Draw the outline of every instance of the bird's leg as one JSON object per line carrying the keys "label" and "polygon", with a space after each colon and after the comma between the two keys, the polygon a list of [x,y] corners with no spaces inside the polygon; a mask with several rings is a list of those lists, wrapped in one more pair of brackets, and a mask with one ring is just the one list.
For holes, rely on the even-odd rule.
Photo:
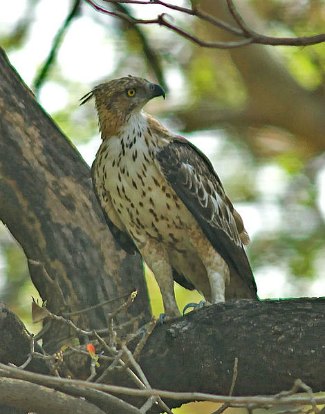
{"label": "bird's leg", "polygon": [[225,301],[225,287],[230,278],[230,274],[228,266],[222,258],[217,254],[214,261],[210,261],[210,265],[207,269],[208,276],[211,290],[211,296],[210,300],[212,304]]}
{"label": "bird's leg", "polygon": [[153,272],[157,281],[163,299],[164,311],[168,317],[176,317],[180,316],[180,314],[176,301],[174,290],[174,282],[172,274],[172,269],[168,262],[164,260],[157,260],[157,261],[149,266]]}
{"label": "bird's leg", "polygon": [[210,284],[211,292],[211,296],[210,300],[212,304],[213,304],[226,301],[225,300],[225,281],[224,276],[220,273],[222,272],[214,271],[208,271],[208,276]]}
{"label": "bird's leg", "polygon": [[172,269],[169,263],[167,254],[161,245],[154,243],[146,243],[146,246],[141,246],[140,251],[145,261],[154,274],[161,292],[163,301],[164,309],[165,314],[169,317],[179,317],[180,313],[176,301],[174,289],[174,281],[172,273]]}

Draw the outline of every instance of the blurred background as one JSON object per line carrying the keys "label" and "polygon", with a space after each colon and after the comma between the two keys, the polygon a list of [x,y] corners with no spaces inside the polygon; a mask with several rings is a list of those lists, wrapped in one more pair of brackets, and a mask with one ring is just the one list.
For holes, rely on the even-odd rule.
{"label": "blurred background", "polygon": [[[261,298],[281,298],[325,295],[325,48],[323,44],[305,47],[246,46],[240,49],[223,50],[202,48],[157,25],[135,26],[97,11],[85,1],[11,0],[0,5],[0,42],[11,62],[45,109],[91,165],[100,141],[93,103],[79,107],[79,99],[97,84],[105,80],[132,74],[160,83],[167,90],[167,98],[153,100],[146,109],[173,130],[182,133],[209,156],[229,195],[243,219],[251,239],[248,252]],[[235,3],[251,28],[270,36],[304,36],[321,33],[325,25],[325,0],[242,0]],[[0,298],[30,326],[30,310],[31,296],[38,297],[30,281],[24,254],[4,225],[0,225]],[[228,40],[225,33],[182,13],[153,4],[112,6],[101,2],[101,6],[124,12],[143,19],[150,19],[167,10],[171,22],[205,40]],[[224,0],[202,0],[199,4],[202,9],[219,18],[224,18]],[[162,310],[161,299],[154,278],[147,272],[153,311],[157,316]],[[176,286],[180,306],[199,300],[199,296]],[[175,412],[182,413],[212,412],[213,405],[205,406],[193,404]],[[171,4],[189,7],[189,2],[178,0]]]}

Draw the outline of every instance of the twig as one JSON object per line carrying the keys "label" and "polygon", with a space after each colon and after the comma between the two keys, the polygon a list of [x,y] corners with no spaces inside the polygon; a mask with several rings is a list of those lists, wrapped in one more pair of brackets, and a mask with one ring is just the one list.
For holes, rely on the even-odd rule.
{"label": "twig", "polygon": [[90,366],[90,374],[86,380],[87,381],[92,381],[95,377],[97,373],[96,372],[96,364],[94,360],[92,358]]}
{"label": "twig", "polygon": [[237,10],[232,0],[226,0],[227,2],[228,8],[231,14],[238,25],[242,31],[243,34],[248,37],[253,37],[252,34],[256,35],[256,33],[251,31],[251,29],[247,26],[245,22]]}
{"label": "twig", "polygon": [[[90,336],[96,336],[97,332],[96,334],[94,330],[88,330],[82,329],[75,325],[71,320],[66,318],[62,316],[57,315],[51,312],[45,307],[40,307],[34,300],[33,305],[42,309],[43,315],[42,314],[43,319],[48,318],[46,319],[54,320],[61,323],[65,324],[74,330],[77,334],[81,335]],[[112,321],[115,316],[124,309],[127,309],[133,302],[136,296],[136,291],[132,291],[129,295],[127,300],[111,313],[108,316],[109,321]],[[108,330],[103,330],[106,331]]]}
{"label": "twig", "polygon": [[302,390],[307,393],[310,397],[310,401],[312,406],[312,412],[317,413],[321,412],[320,411],[317,407],[312,389],[307,385],[300,379],[296,379],[293,386],[290,390],[286,391],[283,391],[275,395],[275,398],[279,398],[280,399],[286,396],[289,396],[295,394],[301,390]]}
{"label": "twig", "polygon": [[18,368],[24,370],[31,362],[34,359],[41,359],[45,361],[50,364],[50,368],[53,368],[51,363],[55,357],[52,355],[46,354],[42,347],[38,344],[37,345],[39,348],[43,353],[37,352],[35,350],[36,336],[28,332],[28,333],[30,340],[30,351],[27,358],[25,362],[16,368]]}
{"label": "twig", "polygon": [[[126,345],[122,345],[122,349],[127,357],[129,361],[137,373],[137,374],[141,380],[148,389],[152,389],[152,388],[142,369],[138,363],[136,361],[133,355]],[[156,400],[157,401],[159,405],[164,411],[165,412],[169,414],[173,414],[169,408],[162,400],[158,395],[152,402],[153,404]]]}
{"label": "twig", "polygon": [[145,328],[145,332],[143,336],[137,344],[133,354],[133,355],[136,361],[137,360],[148,339],[156,325],[157,325],[157,321],[156,319],[152,319],[144,328]]}
{"label": "twig", "polygon": [[143,405],[141,406],[140,411],[143,414],[147,413],[150,410],[154,403],[156,403],[156,399],[153,397],[149,397]]}
{"label": "twig", "polygon": [[126,369],[126,372],[134,383],[141,388],[145,387],[144,385],[138,377],[131,369],[127,367],[124,361],[122,360],[123,350],[118,351],[114,348],[108,345],[104,339],[100,337],[95,330],[95,335],[98,341],[109,354],[113,356],[111,358],[112,362],[96,380],[97,383],[104,381],[107,375],[107,373],[111,371],[119,365],[124,369]]}
{"label": "twig", "polygon": [[226,0],[227,2],[228,8],[231,14],[242,31],[244,37],[252,39],[252,43],[276,46],[278,45],[287,46],[305,46],[325,42],[325,33],[311,36],[305,36],[293,38],[281,37],[272,37],[263,35],[256,32],[249,27],[239,13],[234,4],[233,0]]}
{"label": "twig", "polygon": [[238,359],[239,358],[235,357],[233,371],[233,375],[231,384],[229,392],[229,395],[230,397],[233,393],[237,379],[238,373]]}
{"label": "twig", "polygon": [[30,335],[30,352],[27,359],[23,364],[18,367],[21,369],[25,369],[29,364],[32,360],[34,352],[34,348],[35,344],[34,337],[33,335]]}
{"label": "twig", "polygon": [[86,308],[84,308],[80,310],[70,312],[66,312],[61,315],[65,317],[70,316],[74,316],[91,311],[104,306],[111,303],[121,299],[124,299],[130,296],[132,292],[118,297],[106,300],[95,305],[90,306]]}
{"label": "twig", "polygon": [[128,308],[133,302],[135,299],[137,295],[137,291],[135,290],[129,294],[127,301],[126,301],[112,312],[108,317],[110,319],[112,319],[123,310]]}
{"label": "twig", "polygon": [[77,334],[82,335],[89,336],[95,333],[94,332],[93,330],[86,330],[82,329],[77,326],[69,319],[64,318],[63,316],[59,316],[54,314],[47,309],[46,310],[46,317],[49,319],[54,320],[58,322],[60,322],[68,326],[74,330]]}
{"label": "twig", "polygon": [[[111,371],[119,365],[125,369],[127,373],[136,384],[142,389],[151,387],[146,377],[138,363],[135,360],[131,352],[130,352],[125,344],[123,344],[121,349],[117,352],[114,348],[109,346],[104,339],[99,336],[95,330],[94,332],[96,337],[98,341],[103,347],[105,350],[111,354],[116,354],[113,362],[102,374],[95,382],[99,383],[104,380],[108,371]],[[167,414],[172,414],[168,406],[162,401],[160,397],[154,397],[150,396],[148,400],[152,400],[149,409],[153,403],[157,400],[159,404]],[[137,374],[132,370],[128,366],[122,358],[124,353],[125,354],[133,367],[137,373]],[[145,412],[144,409],[142,406],[142,412]]]}
{"label": "twig", "polygon": [[[232,396],[236,382],[238,374],[238,359],[239,358],[235,357],[234,363],[232,380],[229,392],[229,396]],[[211,414],[219,414],[223,413],[226,409],[230,407],[230,404],[226,403],[225,403],[215,411]]]}

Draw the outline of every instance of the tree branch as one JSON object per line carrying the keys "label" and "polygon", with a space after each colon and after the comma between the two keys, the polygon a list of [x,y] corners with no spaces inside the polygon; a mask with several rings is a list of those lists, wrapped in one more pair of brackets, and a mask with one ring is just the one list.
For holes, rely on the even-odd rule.
{"label": "tree branch", "polygon": [[251,29],[248,25],[244,20],[236,8],[233,0],[226,0],[227,2],[228,8],[231,14],[242,31],[243,36],[247,37],[252,39],[252,43],[276,46],[280,45],[285,46],[306,46],[321,43],[325,41],[325,33],[320,34],[311,36],[287,37],[272,37],[263,35],[258,33]]}
{"label": "tree branch", "polygon": [[160,5],[166,8],[174,10],[184,14],[190,15],[207,22],[213,26],[221,28],[227,32],[243,38],[238,41],[207,41],[192,34],[178,26],[168,21],[165,13],[160,14],[154,19],[139,19],[125,13],[111,10],[100,6],[93,0],[84,0],[96,10],[105,14],[122,19],[134,25],[152,25],[156,24],[167,28],[190,41],[200,46],[208,48],[228,49],[241,47],[250,44],[260,44],[276,46],[280,45],[285,46],[306,46],[321,43],[325,41],[325,33],[315,35],[290,38],[286,37],[273,37],[260,34],[249,28],[237,10],[232,0],[227,0],[227,4],[230,12],[238,25],[239,29],[225,22],[208,15],[197,8],[190,9],[173,5],[159,0],[146,0],[142,1],[136,0],[105,0],[106,3],[117,4],[132,4],[146,6],[153,5]]}
{"label": "tree branch", "polygon": [[59,412],[62,414],[103,414],[106,413],[94,405],[83,400],[82,399],[69,396],[59,391],[55,391],[44,386],[35,384],[18,379],[6,378],[0,378],[0,397],[1,403],[13,407],[35,412],[39,414],[56,414]]}
{"label": "tree branch", "polygon": [[[159,396],[165,399],[168,406],[174,407],[191,400],[206,400],[240,406],[251,404],[258,406],[274,406],[280,404],[279,398],[273,395],[291,388],[298,378],[315,392],[325,389],[325,381],[323,373],[325,330],[325,322],[323,316],[324,299],[305,299],[290,300],[254,301],[244,300],[211,306],[190,313],[184,317],[156,326],[142,350],[137,363],[141,370],[141,375],[152,388],[133,389],[134,384],[129,375],[125,375],[125,369],[121,370],[111,371],[110,381],[113,385],[70,380],[36,374],[1,365],[0,375],[24,380],[60,390],[71,395],[85,396],[82,392],[95,390],[116,395],[133,397],[127,400],[133,405],[141,406],[144,397]],[[293,406],[312,401],[310,396],[280,400]],[[236,380],[234,383],[234,364],[237,358]],[[268,397],[251,397],[258,394],[272,396]],[[325,400],[316,400],[317,405]],[[10,354],[5,359],[10,362]],[[229,395],[231,388],[234,396]],[[198,337],[200,340],[198,352]],[[6,337],[10,337],[8,330]]]}

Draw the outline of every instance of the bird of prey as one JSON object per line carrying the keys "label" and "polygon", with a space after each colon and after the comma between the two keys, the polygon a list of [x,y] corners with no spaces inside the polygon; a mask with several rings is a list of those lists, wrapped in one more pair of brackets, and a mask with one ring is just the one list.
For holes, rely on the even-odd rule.
{"label": "bird of prey", "polygon": [[164,90],[158,85],[139,77],[129,76],[100,84],[82,99],[82,104],[94,96],[99,119],[102,141],[92,167],[92,178],[95,191],[111,231],[120,246],[130,253],[138,251],[155,276],[162,295],[165,315],[171,317],[180,315],[174,292],[174,280],[188,289],[196,289],[202,293],[208,303],[215,303],[234,298],[257,298],[255,281],[243,245],[248,243],[249,239],[240,216],[225,193],[223,186],[211,163],[201,151],[184,138],[171,132],[153,117],[143,112],[144,105],[153,98],[165,95]]}

